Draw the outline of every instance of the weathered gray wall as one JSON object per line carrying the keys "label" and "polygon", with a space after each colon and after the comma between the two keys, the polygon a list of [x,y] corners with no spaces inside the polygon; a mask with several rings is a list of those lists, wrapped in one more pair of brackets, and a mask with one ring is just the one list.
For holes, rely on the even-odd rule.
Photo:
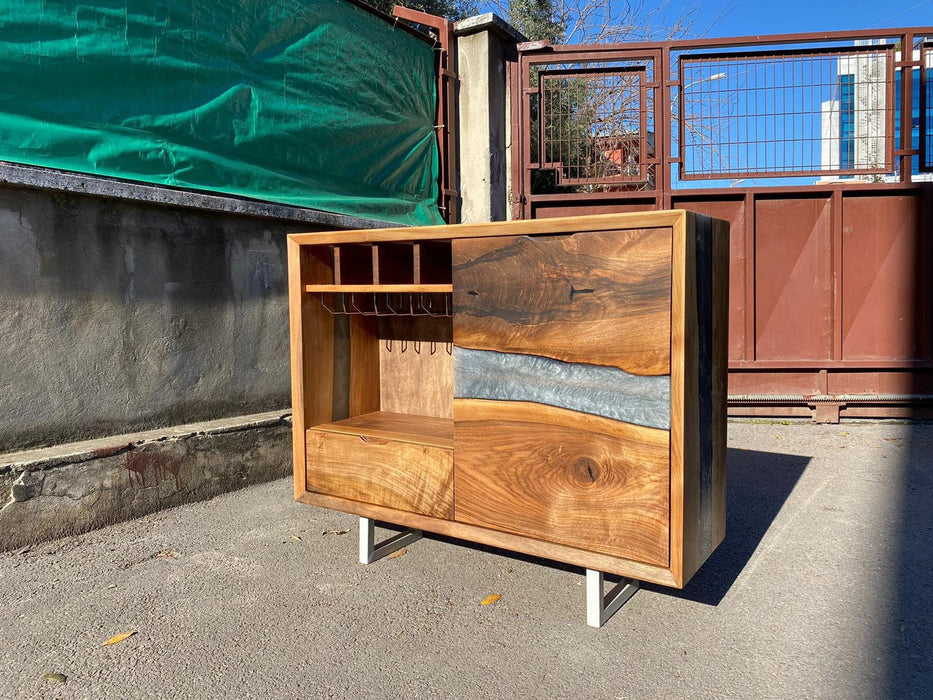
{"label": "weathered gray wall", "polygon": [[[203,499],[255,483],[283,477],[291,471],[290,422],[277,412],[193,424],[0,456],[0,552],[62,536],[72,535],[172,506]],[[290,490],[282,493],[283,503],[290,499]]]}
{"label": "weathered gray wall", "polygon": [[310,228],[308,224],[36,189],[5,186],[0,189],[0,452],[144,429],[282,408],[289,405],[289,391],[285,233]]}
{"label": "weathered gray wall", "polygon": [[0,163],[0,550],[96,527],[284,475],[291,470],[286,232],[367,227],[380,223],[308,210]]}

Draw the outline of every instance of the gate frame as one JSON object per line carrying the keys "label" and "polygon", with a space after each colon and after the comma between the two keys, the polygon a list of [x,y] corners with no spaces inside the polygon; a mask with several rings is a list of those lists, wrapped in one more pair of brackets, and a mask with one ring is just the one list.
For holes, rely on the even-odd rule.
{"label": "gate frame", "polygon": [[[902,417],[933,416],[933,333],[914,330],[920,337],[915,359],[846,360],[843,356],[843,325],[842,246],[843,206],[849,197],[872,195],[904,196],[919,207],[920,253],[927,262],[933,264],[933,182],[913,181],[911,157],[923,158],[932,146],[923,132],[925,112],[921,112],[920,148],[912,148],[908,137],[912,132],[913,70],[926,77],[925,47],[933,38],[933,27],[906,28],[619,44],[554,46],[544,41],[519,43],[517,58],[508,71],[512,100],[511,121],[513,136],[511,219],[536,218],[539,214],[556,215],[559,208],[572,208],[572,213],[642,209],[671,209],[688,202],[738,202],[746,226],[743,252],[745,276],[743,346],[741,356],[729,358],[730,384],[759,387],[756,392],[738,390],[730,395],[730,414],[808,417],[827,422],[838,422],[840,411],[851,417]],[[681,161],[681,153],[673,153],[672,91],[678,87],[678,99],[682,99],[680,80],[673,77],[672,54],[687,51],[724,49],[892,38],[901,40],[901,55],[891,62],[889,77],[900,70],[902,84],[900,126],[902,143],[893,143],[887,154],[898,166],[899,182],[836,182],[808,185],[774,185],[754,187],[672,187],[672,168]],[[525,128],[533,92],[530,83],[531,67],[545,64],[649,59],[654,61],[654,97],[656,159],[654,189],[587,193],[531,194],[530,129]],[[829,248],[830,272],[827,282],[831,297],[829,358],[814,360],[763,360],[756,357],[756,255],[755,212],[758,201],[825,198],[831,216]],[[833,377],[844,372],[878,373],[879,383],[875,392],[853,393],[832,392]],[[929,288],[916,299],[915,322],[933,326],[933,282],[919,282]],[[810,373],[815,387],[813,392],[788,391],[786,378],[796,373]],[[919,60],[913,60],[914,37],[926,37]],[[885,132],[885,140],[893,140],[893,105]],[[921,110],[931,109],[922,93]],[[893,97],[893,81],[886,88]]]}

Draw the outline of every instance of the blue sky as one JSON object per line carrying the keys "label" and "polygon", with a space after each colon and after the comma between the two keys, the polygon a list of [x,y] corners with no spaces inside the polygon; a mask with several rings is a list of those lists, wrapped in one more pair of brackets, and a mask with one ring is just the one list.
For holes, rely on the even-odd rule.
{"label": "blue sky", "polygon": [[691,34],[697,36],[720,37],[804,32],[922,26],[933,26],[933,0],[847,0],[671,0],[669,10],[671,14],[679,13],[683,6],[698,8],[697,21]]}

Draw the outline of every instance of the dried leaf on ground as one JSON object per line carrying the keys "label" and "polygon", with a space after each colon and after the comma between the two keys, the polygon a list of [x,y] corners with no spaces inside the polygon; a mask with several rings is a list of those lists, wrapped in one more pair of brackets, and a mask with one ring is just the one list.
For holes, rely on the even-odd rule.
{"label": "dried leaf on ground", "polygon": [[59,673],[47,673],[43,675],[43,679],[44,679],[58,683],[65,683],[68,677],[63,674]]}
{"label": "dried leaf on ground", "polygon": [[136,634],[135,630],[116,635],[113,637],[103,642],[101,646],[113,645],[119,643]]}
{"label": "dried leaf on ground", "polygon": [[350,531],[347,529],[333,529],[329,530],[322,531],[322,535],[326,536],[327,535],[343,535],[348,533]]}
{"label": "dried leaf on ground", "polygon": [[403,555],[407,552],[407,548],[402,548],[391,553],[391,554],[387,555],[387,559],[393,559],[399,557]]}
{"label": "dried leaf on ground", "polygon": [[501,599],[501,595],[497,594],[491,594],[481,601],[480,605],[489,605],[497,602]]}
{"label": "dried leaf on ground", "polygon": [[301,541],[302,539],[300,536],[292,534],[291,537],[292,540]]}

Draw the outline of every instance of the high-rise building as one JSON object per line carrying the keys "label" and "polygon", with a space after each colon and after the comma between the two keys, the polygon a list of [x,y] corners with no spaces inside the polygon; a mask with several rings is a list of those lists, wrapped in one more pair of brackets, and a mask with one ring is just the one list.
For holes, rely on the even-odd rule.
{"label": "high-rise building", "polygon": [[[888,117],[893,112],[893,149],[901,147],[919,148],[921,132],[921,91],[923,87],[919,70],[912,70],[912,99],[910,143],[901,143],[902,70],[895,67],[895,83],[893,95],[889,95],[886,82],[888,54],[873,53],[869,55],[854,55],[838,58],[837,98],[822,103],[821,137],[821,165],[823,170],[866,171],[862,174],[848,174],[825,179],[820,182],[842,179],[848,180],[897,181],[897,175],[867,172],[887,169],[885,145]],[[933,180],[933,174],[920,172],[919,157],[912,158],[912,179],[923,181]],[[933,52],[927,52],[927,68],[933,71]],[[914,50],[914,60],[920,62],[920,50]],[[895,52],[892,60],[900,62],[900,52]]]}

